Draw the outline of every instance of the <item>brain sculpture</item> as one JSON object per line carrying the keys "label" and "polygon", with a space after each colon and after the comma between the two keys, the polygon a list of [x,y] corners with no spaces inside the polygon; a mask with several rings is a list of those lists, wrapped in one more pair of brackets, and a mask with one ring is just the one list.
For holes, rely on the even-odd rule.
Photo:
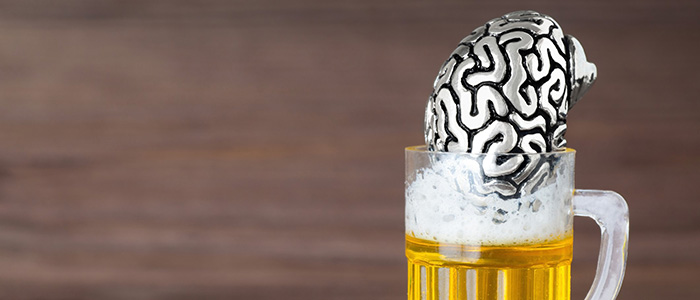
{"label": "brain sculpture", "polygon": [[550,172],[549,166],[534,156],[520,155],[503,156],[497,153],[537,153],[564,150],[566,143],[564,136],[568,111],[595,81],[596,71],[595,65],[587,62],[581,45],[574,37],[563,35],[561,28],[551,17],[531,11],[522,11],[508,14],[488,22],[463,39],[440,69],[426,108],[425,125],[425,138],[429,150],[441,151],[495,154],[485,156],[478,175],[491,182],[492,189],[480,192],[487,193],[497,192],[505,197],[514,197],[524,189],[533,189],[524,182],[537,182]]}

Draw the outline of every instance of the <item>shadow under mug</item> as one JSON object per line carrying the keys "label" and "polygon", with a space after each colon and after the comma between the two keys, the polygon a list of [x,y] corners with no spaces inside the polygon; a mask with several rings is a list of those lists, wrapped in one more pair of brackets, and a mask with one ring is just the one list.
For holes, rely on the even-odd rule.
{"label": "shadow under mug", "polygon": [[627,203],[618,193],[607,191],[574,189],[574,171],[575,151],[571,149],[557,152],[530,154],[476,154],[428,151],[424,146],[406,147],[406,207],[405,214],[406,254],[408,261],[408,299],[454,300],[461,299],[547,299],[568,300],[570,296],[570,270],[573,248],[573,216],[585,216],[594,219],[601,229],[602,240],[595,279],[586,300],[612,300],[617,296],[624,275],[627,253],[629,224]]}

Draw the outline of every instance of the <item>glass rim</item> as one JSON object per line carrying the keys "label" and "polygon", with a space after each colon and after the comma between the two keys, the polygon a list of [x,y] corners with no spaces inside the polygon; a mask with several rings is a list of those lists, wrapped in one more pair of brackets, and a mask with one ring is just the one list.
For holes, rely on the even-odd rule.
{"label": "glass rim", "polygon": [[427,145],[417,145],[413,146],[409,146],[405,148],[405,153],[420,153],[434,155],[442,155],[465,156],[475,157],[492,155],[505,156],[535,156],[564,155],[574,155],[576,152],[576,150],[568,147],[563,150],[546,152],[532,153],[479,153],[459,152],[455,152],[435,151],[427,150]]}

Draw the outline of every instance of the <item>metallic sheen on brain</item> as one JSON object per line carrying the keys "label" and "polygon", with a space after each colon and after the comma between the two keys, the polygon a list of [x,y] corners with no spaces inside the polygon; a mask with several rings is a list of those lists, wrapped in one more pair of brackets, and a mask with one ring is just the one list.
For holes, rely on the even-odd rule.
{"label": "metallic sheen on brain", "polygon": [[564,34],[555,20],[548,16],[532,11],[520,11],[507,14],[488,22],[463,39],[440,69],[427,105],[425,115],[425,141],[430,151],[441,151],[495,154],[484,161],[478,175],[493,179],[493,190],[484,193],[495,192],[505,197],[515,197],[522,188],[534,189],[526,182],[537,182],[548,176],[549,167],[529,156],[498,156],[497,153],[535,153],[565,150],[566,144],[565,135],[567,111],[581,98],[596,78],[596,68],[594,64],[587,62],[582,46],[574,37]]}

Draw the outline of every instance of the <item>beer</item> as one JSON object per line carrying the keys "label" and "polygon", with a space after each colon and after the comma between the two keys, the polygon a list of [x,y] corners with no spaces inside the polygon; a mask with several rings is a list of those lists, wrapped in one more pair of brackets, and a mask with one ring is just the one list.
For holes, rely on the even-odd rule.
{"label": "beer", "polygon": [[[530,161],[539,161],[540,171],[532,171],[541,174],[523,186],[520,194],[508,196],[491,180],[481,177],[482,162],[478,156],[414,151],[408,150],[405,222],[406,252],[408,264],[408,300],[568,300],[570,292],[570,268],[572,257],[573,229],[572,201],[573,195],[573,155],[557,155],[529,157]],[[496,192],[488,192],[494,186]]]}
{"label": "beer", "polygon": [[536,244],[489,246],[475,246],[455,244],[448,244],[425,240],[406,235],[406,255],[408,259],[408,300],[414,300],[503,299],[568,300],[570,293],[570,266],[572,258],[572,248],[573,236],[569,235],[559,240]]}
{"label": "beer", "polygon": [[[574,151],[533,154],[501,154],[494,161],[503,164],[517,157],[535,164],[528,178],[486,178],[483,167],[489,160],[489,154],[475,154],[426,151],[425,147],[408,147],[406,152],[405,226],[406,254],[408,265],[408,300],[570,300],[570,267],[572,258],[573,230],[573,216],[578,215],[594,218],[602,230],[600,266],[587,299],[613,300],[618,293],[624,270],[627,250],[628,212],[624,199],[614,192],[590,190],[574,190]],[[519,180],[521,184],[514,193],[511,189]]]}

